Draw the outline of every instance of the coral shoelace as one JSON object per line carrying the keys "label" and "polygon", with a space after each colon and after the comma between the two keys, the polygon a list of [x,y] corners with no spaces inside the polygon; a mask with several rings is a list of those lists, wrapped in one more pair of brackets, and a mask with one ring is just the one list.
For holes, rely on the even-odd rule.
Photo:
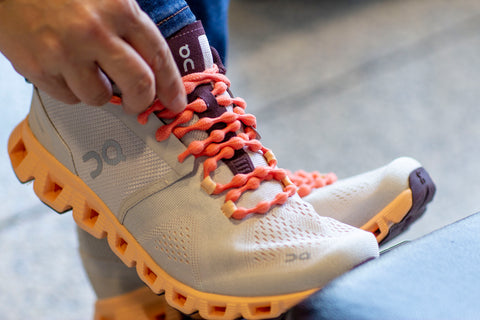
{"label": "coral shoelace", "polygon": [[[208,109],[205,101],[199,98],[189,103],[184,111],[179,114],[175,114],[168,110],[157,100],[145,111],[138,116],[139,123],[145,124],[152,113],[156,114],[159,118],[173,120],[157,129],[156,136],[157,141],[164,141],[173,133],[179,140],[188,133],[195,130],[207,131],[217,123],[226,124],[224,128],[211,131],[207,139],[192,141],[183,153],[178,156],[179,162],[183,162],[190,155],[197,157],[209,157],[203,162],[204,179],[201,186],[207,193],[216,195],[228,190],[222,210],[226,216],[241,220],[251,213],[265,214],[272,206],[284,204],[288,198],[296,194],[297,188],[290,180],[286,170],[277,168],[277,161],[272,152],[263,146],[257,137],[255,116],[245,113],[246,103],[243,99],[230,97],[226,92],[230,86],[230,82],[226,76],[220,73],[218,67],[216,65],[200,73],[194,73],[187,75],[182,78],[187,94],[191,93],[201,84],[211,84],[214,88],[210,91],[216,99],[219,106],[233,106],[232,111],[227,110],[216,118],[203,117],[191,125],[185,125],[191,121],[195,114],[204,112]],[[219,160],[232,158],[236,150],[245,148],[253,152],[261,152],[266,160],[268,166],[258,166],[252,172],[245,174],[236,174],[228,184],[215,183],[209,175],[217,168]],[[257,189],[263,181],[276,180],[283,184],[283,191],[279,193],[271,201],[262,201],[252,208],[237,207],[236,203],[244,192]],[[235,132],[236,136],[224,141],[228,132]],[[121,99],[117,98],[112,99],[111,103],[120,104]]]}
{"label": "coral shoelace", "polygon": [[290,179],[298,188],[298,192],[299,196],[303,198],[311,193],[314,189],[318,189],[328,185],[332,184],[337,181],[337,177],[334,173],[322,174],[317,171],[307,172],[303,170],[299,170],[294,172],[287,170],[287,175]]}

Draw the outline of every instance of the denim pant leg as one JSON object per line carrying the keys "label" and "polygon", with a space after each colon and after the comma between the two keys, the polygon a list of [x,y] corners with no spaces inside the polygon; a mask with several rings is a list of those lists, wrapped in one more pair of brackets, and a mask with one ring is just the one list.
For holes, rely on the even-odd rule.
{"label": "denim pant leg", "polygon": [[177,31],[190,24],[196,21],[196,17],[192,12],[187,4],[184,0],[137,0],[137,2],[143,11],[147,13],[150,17],[158,26],[163,36],[166,38],[170,36]]}
{"label": "denim pant leg", "polygon": [[164,37],[168,37],[177,31],[189,24],[195,22],[197,18],[202,21],[208,38],[211,45],[216,48],[225,63],[225,59],[228,41],[228,12],[229,0],[187,0],[189,4],[184,0],[136,0],[140,6],[158,26]]}
{"label": "denim pant leg", "polygon": [[201,20],[206,32],[208,38],[211,45],[217,49],[224,63],[227,52],[228,42],[228,14],[229,0],[186,0],[191,9],[197,18],[197,19]]}

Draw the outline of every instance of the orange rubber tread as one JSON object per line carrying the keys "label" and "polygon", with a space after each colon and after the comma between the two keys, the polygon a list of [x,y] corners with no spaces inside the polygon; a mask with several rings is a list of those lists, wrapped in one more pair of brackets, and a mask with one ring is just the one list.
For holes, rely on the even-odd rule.
{"label": "orange rubber tread", "polygon": [[375,235],[378,243],[379,243],[387,236],[392,225],[399,223],[407,214],[412,207],[413,204],[412,193],[411,189],[406,189],[401,193],[391,202],[377,214],[361,227],[361,229],[371,232]]}
{"label": "orange rubber tread", "polygon": [[129,267],[135,266],[139,277],[157,294],[165,292],[165,298],[170,305],[186,314],[191,314],[198,310],[201,316],[208,319],[234,319],[242,316],[247,319],[261,319],[277,317],[321,288],[312,289],[296,293],[274,296],[252,297],[239,297],[201,292],[184,284],[173,278],[154,262],[150,255],[146,252],[97,195],[77,176],[72,173],[45,149],[35,137],[29,127],[27,117],[14,130],[10,136],[8,144],[8,150],[14,171],[21,182],[26,182],[34,179],[34,191],[40,199],[57,212],[64,212],[71,209],[75,222],[83,229],[97,238],[107,237],[109,245],[114,253]]}
{"label": "orange rubber tread", "polygon": [[148,320],[157,319],[180,320],[184,317],[178,311],[168,306],[163,296],[154,294],[148,287],[143,287],[123,295],[99,300],[95,303],[95,309],[94,320]]}

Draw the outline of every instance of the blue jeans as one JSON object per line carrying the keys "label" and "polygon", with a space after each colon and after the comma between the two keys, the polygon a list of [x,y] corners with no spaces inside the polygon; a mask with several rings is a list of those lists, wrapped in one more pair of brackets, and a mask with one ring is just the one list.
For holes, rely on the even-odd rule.
{"label": "blue jeans", "polygon": [[217,49],[223,61],[225,61],[228,37],[228,28],[227,21],[229,0],[136,0],[140,6],[158,26],[164,37],[168,38],[177,31],[198,19],[201,20],[211,45]]}

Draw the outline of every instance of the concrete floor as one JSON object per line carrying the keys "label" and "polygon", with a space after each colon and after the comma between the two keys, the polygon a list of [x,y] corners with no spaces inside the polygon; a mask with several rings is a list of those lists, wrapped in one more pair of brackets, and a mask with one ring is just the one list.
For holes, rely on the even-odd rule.
{"label": "concrete floor", "polygon": [[[341,178],[378,167],[399,156],[407,155],[418,159],[430,173],[437,185],[436,197],[421,220],[393,242],[416,238],[479,210],[480,178],[476,155],[479,150],[477,139],[480,135],[479,116],[476,110],[480,100],[478,87],[480,71],[480,3],[474,0],[444,1],[438,0],[332,1],[310,0],[297,1],[277,0],[234,0],[231,6],[231,39],[228,74],[232,81],[234,93],[249,101],[249,111],[257,116],[264,144],[273,149],[283,168],[334,171]],[[6,152],[0,154],[0,199],[3,208],[0,218],[0,310],[1,319],[90,319],[92,314],[94,297],[81,267],[71,215],[58,216],[36,199],[30,186],[20,185],[12,173]],[[0,106],[3,112],[0,122],[0,149],[5,150],[9,132],[28,112],[31,88],[11,67],[6,59],[0,56]]]}

